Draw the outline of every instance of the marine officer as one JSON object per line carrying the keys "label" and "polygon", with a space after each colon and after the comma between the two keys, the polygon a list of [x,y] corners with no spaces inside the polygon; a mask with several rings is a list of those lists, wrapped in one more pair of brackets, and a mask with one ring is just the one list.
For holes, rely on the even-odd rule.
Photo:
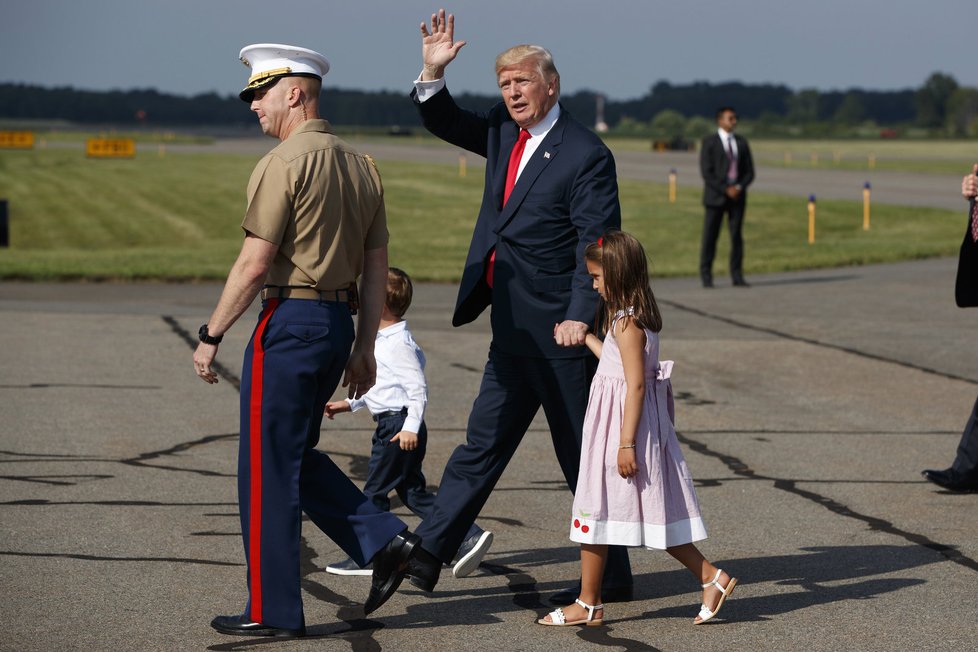
{"label": "marine officer", "polygon": [[[216,617],[210,624],[221,633],[254,636],[302,636],[305,628],[300,589],[300,532],[302,511],[348,555],[362,565],[373,561],[374,574],[365,610],[370,613],[396,590],[419,541],[395,515],[377,509],[323,451],[316,450],[325,405],[342,378],[351,398],[361,396],[374,384],[376,368],[373,349],[386,288],[388,235],[382,182],[375,164],[331,133],[330,124],[318,115],[319,94],[329,63],[322,54],[302,47],[258,43],[241,49],[239,57],[253,72],[240,96],[257,115],[263,132],[282,141],[257,164],[248,183],[243,245],[212,316],[200,329],[194,364],[197,375],[211,385],[219,380],[213,365],[222,337],[260,293],[263,307],[244,356],[240,396],[240,433],[238,471],[239,508],[247,569],[249,599],[242,615]],[[351,316],[359,310],[356,330]],[[359,298],[355,280],[361,276]]]}

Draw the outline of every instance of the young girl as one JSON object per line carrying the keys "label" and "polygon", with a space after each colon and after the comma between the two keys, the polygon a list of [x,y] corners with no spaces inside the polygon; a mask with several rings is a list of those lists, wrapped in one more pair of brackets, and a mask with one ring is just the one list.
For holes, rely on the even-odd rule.
{"label": "young girl", "polygon": [[630,234],[614,230],[585,249],[585,260],[595,288],[604,301],[606,332],[604,342],[588,333],[586,344],[600,360],[592,385],[584,423],[581,465],[571,520],[570,539],[581,544],[582,588],[576,603],[556,610],[536,622],[544,626],[602,625],[601,582],[608,545],[641,546],[668,551],[697,577],[703,586],[702,608],[693,623],[701,625],[714,617],[738,581],[706,560],[692,542],[707,538],[691,477],[681,451],[673,425],[673,402],[670,380],[672,361],[658,362],[658,334],[663,323],[649,284],[646,255],[640,243]]}

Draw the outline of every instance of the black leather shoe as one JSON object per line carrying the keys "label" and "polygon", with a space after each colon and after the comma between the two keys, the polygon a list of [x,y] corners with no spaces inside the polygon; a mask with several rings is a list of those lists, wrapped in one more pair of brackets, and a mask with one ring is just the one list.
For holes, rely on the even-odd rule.
{"label": "black leather shoe", "polygon": [[397,535],[372,558],[373,570],[370,591],[367,599],[364,604],[364,613],[368,615],[384,604],[394,593],[401,583],[407,570],[409,561],[417,552],[420,547],[421,538],[406,529]]}
{"label": "black leather shoe", "polygon": [[713,288],[714,286],[713,281],[711,277],[702,277],[701,282],[702,280],[702,287],[705,288]]}
{"label": "black leather shoe", "polygon": [[[603,603],[622,602],[629,602],[633,600],[633,586],[631,585],[616,587],[602,587],[601,598]],[[550,596],[548,600],[552,605],[559,606],[565,606],[569,604],[573,604],[575,600],[579,598],[581,590],[580,583],[575,586],[561,591]]]}
{"label": "black leather shoe", "polygon": [[411,584],[426,592],[432,592],[438,581],[442,565],[439,560],[422,548],[420,548],[417,555],[409,562],[407,573]]}
{"label": "black leather shoe", "polygon": [[304,627],[297,629],[288,629],[269,626],[256,622],[250,621],[244,614],[233,616],[217,616],[211,622],[211,626],[220,633],[232,635],[245,636],[297,637],[303,637],[306,632]]}
{"label": "black leather shoe", "polygon": [[978,491],[978,479],[969,479],[950,468],[945,470],[925,470],[921,472],[923,477],[929,481],[947,490],[957,492],[973,492]]}
{"label": "black leather shoe", "polygon": [[738,287],[750,287],[750,284],[742,277],[735,277],[732,282],[733,286]]}

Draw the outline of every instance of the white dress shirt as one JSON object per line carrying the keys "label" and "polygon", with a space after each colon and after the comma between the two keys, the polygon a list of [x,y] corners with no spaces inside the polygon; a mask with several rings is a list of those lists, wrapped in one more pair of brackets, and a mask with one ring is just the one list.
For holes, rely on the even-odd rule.
{"label": "white dress shirt", "polygon": [[[517,174],[517,180],[528,162],[543,140],[557,121],[560,115],[560,106],[557,102],[540,121],[528,129],[530,136],[525,145]],[[442,90],[447,85],[444,78],[428,81],[421,81],[420,77],[414,81],[418,103],[423,103]]]}
{"label": "white dress shirt", "polygon": [[725,151],[732,151],[734,158],[738,158],[738,150],[735,138],[733,132],[728,132],[722,128],[718,128],[718,132]]}
{"label": "white dress shirt", "polygon": [[401,321],[378,331],[375,343],[375,356],[377,364],[376,384],[359,399],[346,399],[353,412],[365,407],[374,415],[390,411],[398,411],[406,407],[407,415],[402,430],[417,433],[423,420],[427,399],[427,387],[424,369],[426,362],[423,352],[416,343],[405,321]]}

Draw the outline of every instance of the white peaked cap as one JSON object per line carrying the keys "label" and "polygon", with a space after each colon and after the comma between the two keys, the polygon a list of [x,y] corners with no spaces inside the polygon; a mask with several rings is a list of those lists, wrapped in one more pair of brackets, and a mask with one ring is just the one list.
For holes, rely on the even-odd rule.
{"label": "white peaked cap", "polygon": [[322,80],[329,70],[330,65],[327,59],[321,54],[312,50],[295,46],[268,43],[248,45],[241,49],[239,57],[243,64],[251,69],[252,73],[245,88],[238,95],[245,102],[252,102],[256,90],[272,84],[282,77],[293,76],[303,76],[312,77]]}

